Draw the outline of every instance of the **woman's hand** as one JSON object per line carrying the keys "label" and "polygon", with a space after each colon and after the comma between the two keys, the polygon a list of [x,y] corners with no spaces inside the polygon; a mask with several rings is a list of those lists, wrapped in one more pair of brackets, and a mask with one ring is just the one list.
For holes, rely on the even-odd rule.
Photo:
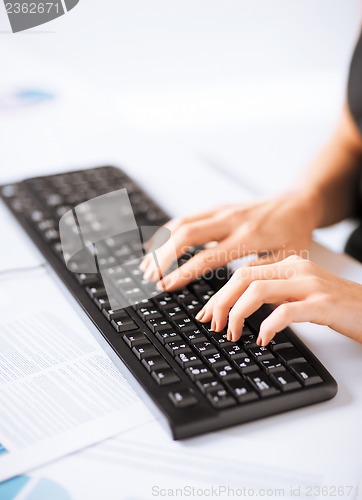
{"label": "woman's hand", "polygon": [[157,268],[152,254],[147,255],[141,265],[145,278],[151,281],[157,281],[160,276],[164,276],[177,255],[177,258],[186,253],[189,247],[201,245],[211,242],[218,242],[215,246],[205,249],[163,279],[158,285],[159,289],[170,290],[181,287],[210,270],[222,266],[231,261],[252,254],[258,254],[264,263],[279,261],[292,254],[298,254],[309,248],[313,229],[318,226],[319,208],[317,198],[299,193],[294,193],[286,196],[240,205],[217,209],[169,222],[166,226],[172,231],[172,237],[156,251],[158,266]]}
{"label": "woman's hand", "polygon": [[313,262],[294,256],[274,264],[242,267],[237,270],[227,284],[218,291],[207,303],[197,316],[198,321],[211,323],[212,330],[221,331],[228,324],[227,336],[229,340],[236,341],[240,338],[245,319],[258,309],[264,303],[275,304],[277,308],[262,322],[257,343],[266,346],[278,331],[282,330],[293,322],[310,322],[327,326],[355,340],[362,342],[362,286],[335,276],[324,270]]}

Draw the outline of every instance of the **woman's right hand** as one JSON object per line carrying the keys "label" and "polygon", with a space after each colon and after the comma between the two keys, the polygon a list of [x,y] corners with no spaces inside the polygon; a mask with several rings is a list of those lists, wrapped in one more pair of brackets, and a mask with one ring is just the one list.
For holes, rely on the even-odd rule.
{"label": "woman's right hand", "polygon": [[[259,257],[252,265],[273,263],[294,254],[301,254],[309,248],[313,229],[318,226],[319,218],[318,198],[299,193],[294,193],[262,201],[219,208],[191,216],[172,220],[165,225],[171,230],[171,238],[156,251],[158,266],[157,268],[152,254],[147,255],[141,265],[145,278],[154,282],[159,280],[160,275],[165,277],[156,285],[161,290],[173,290],[181,287],[203,275],[208,271],[224,265],[233,260],[255,253]],[[176,255],[180,257],[192,246],[204,245],[211,242],[216,242],[216,244],[201,251],[176,270],[165,276]]]}

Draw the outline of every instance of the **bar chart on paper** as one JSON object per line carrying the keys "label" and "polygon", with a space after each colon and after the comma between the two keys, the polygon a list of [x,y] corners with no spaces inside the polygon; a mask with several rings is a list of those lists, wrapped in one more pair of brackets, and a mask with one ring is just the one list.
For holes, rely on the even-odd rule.
{"label": "bar chart on paper", "polygon": [[[0,484],[0,498],[3,500],[10,500],[15,499],[20,493],[24,500],[33,500],[41,498],[51,498],[54,500],[70,500],[70,496],[66,491],[66,490],[56,483],[50,480],[41,478],[42,479],[33,479],[27,476],[19,476]],[[0,443],[0,455],[8,452]]]}

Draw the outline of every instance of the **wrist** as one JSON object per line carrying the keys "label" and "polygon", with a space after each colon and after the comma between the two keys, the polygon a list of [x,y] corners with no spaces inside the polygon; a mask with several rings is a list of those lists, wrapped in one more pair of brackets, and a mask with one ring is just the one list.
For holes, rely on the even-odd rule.
{"label": "wrist", "polygon": [[323,217],[323,200],[320,192],[308,189],[292,190],[285,194],[290,200],[293,206],[299,213],[300,220],[308,226],[311,232],[322,225]]}

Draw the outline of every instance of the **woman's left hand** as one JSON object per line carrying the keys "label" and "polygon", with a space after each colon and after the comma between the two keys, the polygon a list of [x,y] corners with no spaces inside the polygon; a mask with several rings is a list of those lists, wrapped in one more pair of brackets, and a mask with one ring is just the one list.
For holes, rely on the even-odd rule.
{"label": "woman's left hand", "polygon": [[293,322],[310,322],[327,326],[357,341],[362,343],[362,285],[340,278],[324,270],[314,263],[294,255],[276,264],[240,267],[226,284],[207,302],[196,318],[202,322],[211,322],[211,328],[217,332],[222,330],[228,322],[227,338],[235,342],[240,338],[243,328],[244,320],[265,303],[273,304],[277,306],[261,325],[258,340],[259,345],[267,345],[277,333]]}

